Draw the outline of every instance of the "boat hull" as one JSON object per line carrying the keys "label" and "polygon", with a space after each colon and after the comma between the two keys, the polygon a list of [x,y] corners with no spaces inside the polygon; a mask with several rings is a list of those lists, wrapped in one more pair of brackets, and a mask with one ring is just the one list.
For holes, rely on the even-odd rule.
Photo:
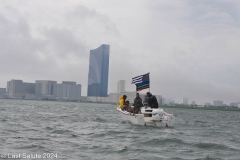
{"label": "boat hull", "polygon": [[156,120],[152,117],[147,117],[143,114],[136,114],[134,115],[130,113],[117,108],[118,111],[122,119],[122,120],[126,121],[130,121],[132,124],[148,126],[165,127],[173,127],[175,119],[175,116],[171,114],[164,112],[166,117],[160,120]]}

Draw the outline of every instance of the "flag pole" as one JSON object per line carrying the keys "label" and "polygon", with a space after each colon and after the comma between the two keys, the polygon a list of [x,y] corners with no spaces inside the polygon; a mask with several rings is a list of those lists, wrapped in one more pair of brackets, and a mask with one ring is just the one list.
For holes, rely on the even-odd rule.
{"label": "flag pole", "polygon": [[148,72],[149,76],[149,91],[151,94],[150,89],[150,72]]}

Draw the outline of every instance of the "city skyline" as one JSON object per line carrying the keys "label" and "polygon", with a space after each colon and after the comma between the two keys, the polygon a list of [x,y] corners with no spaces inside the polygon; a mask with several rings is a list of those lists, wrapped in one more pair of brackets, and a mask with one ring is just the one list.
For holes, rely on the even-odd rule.
{"label": "city skyline", "polygon": [[7,88],[1,89],[0,92],[1,90],[0,98],[21,99],[40,99],[61,100],[75,100],[77,101],[81,99],[81,88],[82,88],[81,84],[77,84],[76,82],[70,81],[64,81],[60,84],[57,83],[57,81],[49,80],[35,80],[35,83],[24,82],[23,80],[19,80],[13,79],[9,81],[7,81]]}
{"label": "city skyline", "polygon": [[[11,79],[22,79],[28,82],[32,82],[36,79],[45,79],[73,81],[82,84],[82,95],[87,96],[89,57],[89,51],[103,44],[111,45],[109,68],[108,93],[116,92],[116,83],[121,79],[126,80],[125,90],[134,91],[136,86],[130,84],[133,77],[150,72],[151,93],[158,95],[162,95],[180,102],[184,96],[197,103],[212,102],[216,100],[221,100],[227,103],[240,101],[240,72],[239,68],[240,48],[238,44],[240,40],[239,13],[240,2],[236,0],[228,1],[224,0],[214,1],[190,1],[186,0],[178,1],[134,1],[123,2],[118,0],[114,1],[107,0],[101,1],[68,1],[64,0],[58,3],[51,1],[46,2],[40,1],[16,1],[2,0],[0,6],[0,57],[0,87],[6,88],[6,82]],[[141,93],[147,92],[144,89]]]}
{"label": "city skyline", "polygon": [[[7,81],[7,88],[0,88],[0,98],[14,98],[21,99],[27,95],[26,99],[36,99],[43,98],[59,100],[63,99],[68,100],[80,100],[87,101],[96,100],[101,101],[101,98],[105,98],[103,102],[109,102],[114,103],[110,100],[117,98],[114,96],[120,96],[124,94],[130,95],[132,101],[134,99],[136,91],[125,91],[125,80],[119,80],[116,86],[118,92],[110,93],[105,97],[97,96],[93,96],[95,97],[89,96],[86,100],[85,96],[81,96],[82,89],[81,91],[82,85],[77,83],[73,81],[64,81],[60,84],[53,80],[35,80],[35,83],[28,82],[24,82],[21,80],[12,79],[11,81]],[[228,103],[228,104],[221,100],[214,100],[211,102],[207,101],[203,101],[196,103],[195,100],[191,100],[191,104],[187,97],[183,97],[182,101],[181,101],[160,95],[156,95],[161,100],[161,104],[171,105],[176,104],[206,106],[227,106],[238,107],[240,101],[235,101]],[[140,93],[143,97],[144,93]]]}

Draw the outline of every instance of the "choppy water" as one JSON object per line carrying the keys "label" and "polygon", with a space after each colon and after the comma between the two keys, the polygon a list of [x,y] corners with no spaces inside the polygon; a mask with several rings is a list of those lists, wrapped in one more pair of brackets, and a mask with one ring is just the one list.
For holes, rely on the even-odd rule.
{"label": "choppy water", "polygon": [[0,159],[14,156],[16,157],[20,155],[20,159],[26,158],[32,155],[32,160],[37,156],[46,156],[46,153],[54,153],[51,155],[47,155],[53,158],[57,153],[57,159],[87,159],[117,159],[140,159],[144,160],[159,159],[229,159],[240,160],[240,112],[226,111],[193,110],[189,109],[164,109],[164,110],[177,116],[174,128],[158,128],[133,125],[127,122],[122,122],[117,112],[114,105],[104,104],[58,102],[36,101],[6,100],[0,100]]}

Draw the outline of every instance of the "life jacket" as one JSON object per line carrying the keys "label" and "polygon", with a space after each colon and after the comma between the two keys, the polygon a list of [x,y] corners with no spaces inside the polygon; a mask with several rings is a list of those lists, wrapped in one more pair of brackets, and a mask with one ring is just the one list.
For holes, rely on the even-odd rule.
{"label": "life jacket", "polygon": [[120,95],[119,104],[118,108],[122,108],[124,104],[124,100],[122,95],[121,97]]}

